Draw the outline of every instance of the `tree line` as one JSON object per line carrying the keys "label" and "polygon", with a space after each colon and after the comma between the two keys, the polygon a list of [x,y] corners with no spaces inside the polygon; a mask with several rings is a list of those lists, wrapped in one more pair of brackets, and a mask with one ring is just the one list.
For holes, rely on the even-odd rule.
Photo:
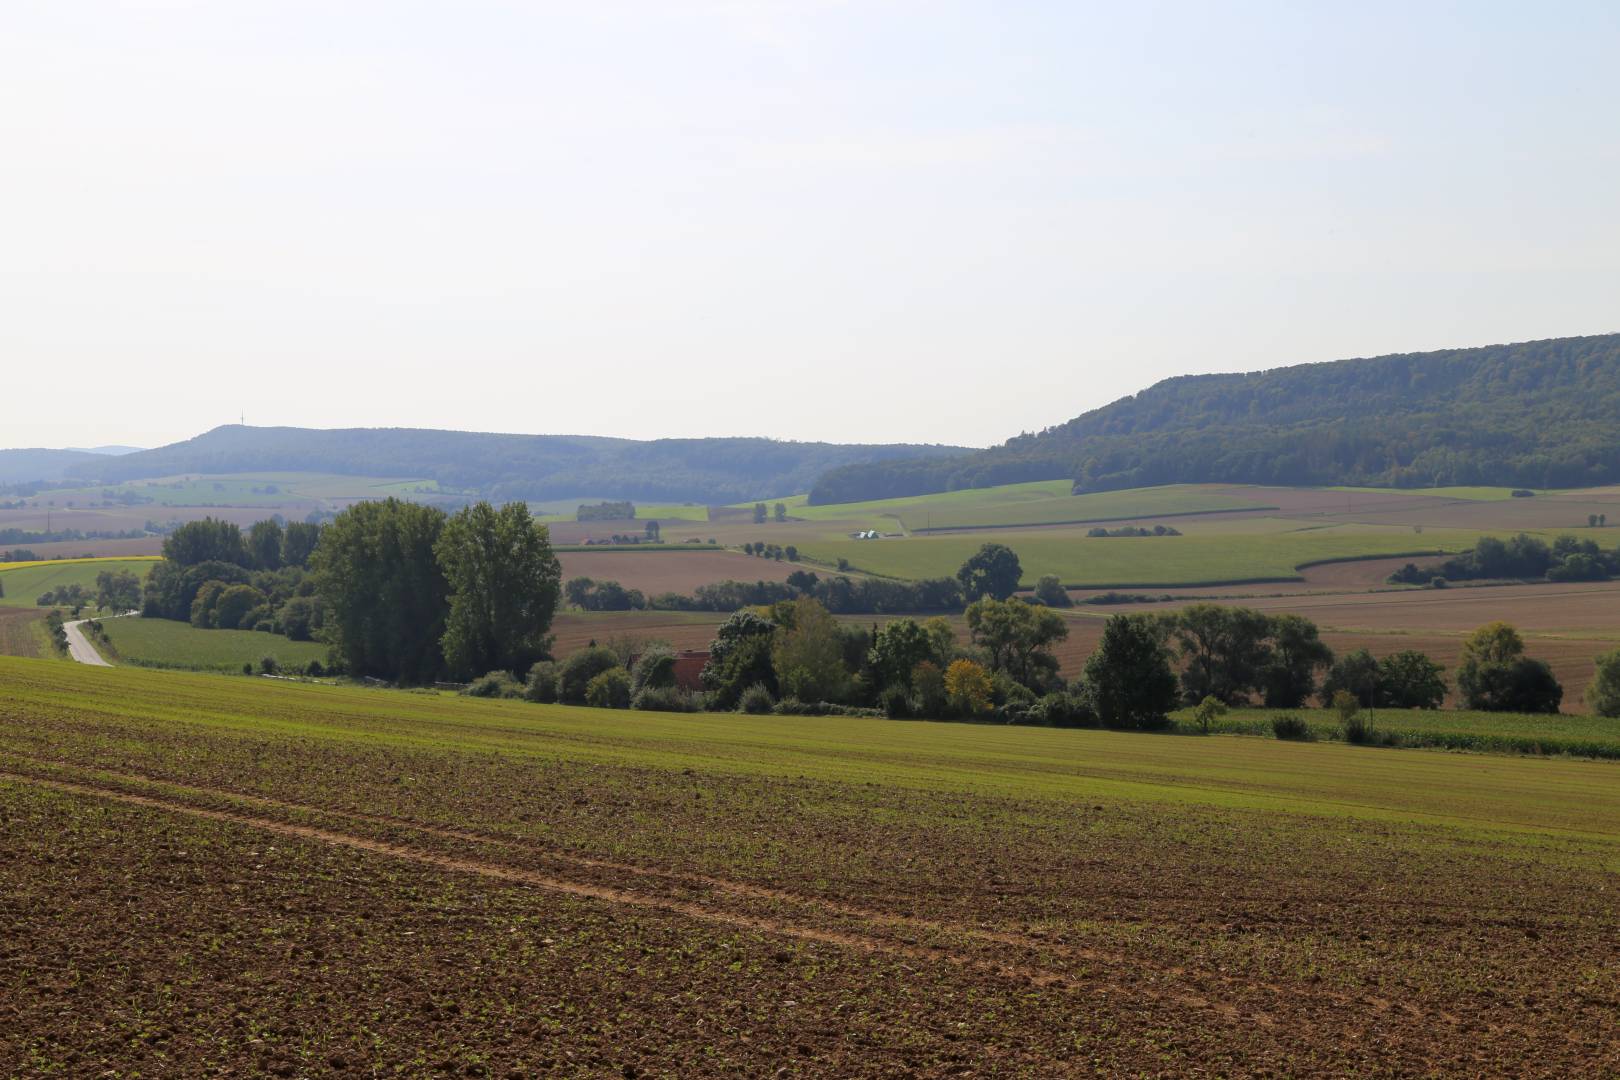
{"label": "tree line", "polygon": [[1389,576],[1389,583],[1396,584],[1434,585],[1452,581],[1486,579],[1544,579],[1557,582],[1608,581],[1620,574],[1620,547],[1606,552],[1592,539],[1561,535],[1550,545],[1539,537],[1522,533],[1508,540],[1488,536],[1478,539],[1473,548],[1443,562],[1437,569],[1423,569],[1410,562]]}
{"label": "tree line", "polygon": [[254,629],[328,642],[337,665],[350,674],[412,684],[470,677],[498,667],[521,672],[550,652],[549,626],[560,595],[560,570],[545,527],[535,522],[525,503],[513,503],[497,509],[481,501],[450,515],[435,507],[391,498],[353,505],[325,525],[260,521],[245,532],[233,523],[207,519],[179,526],[164,542],[163,559],[149,574],[143,596],[143,616],[184,620],[203,628]]}

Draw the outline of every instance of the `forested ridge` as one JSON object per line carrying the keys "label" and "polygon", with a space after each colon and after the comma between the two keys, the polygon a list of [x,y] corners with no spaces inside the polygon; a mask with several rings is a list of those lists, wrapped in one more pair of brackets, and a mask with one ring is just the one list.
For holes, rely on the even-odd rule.
{"label": "forested ridge", "polygon": [[1339,484],[1403,487],[1485,484],[1531,487],[1574,487],[1620,482],[1620,338],[1618,334],[1314,363],[1253,373],[1179,376],[1039,433],[1022,435],[986,451],[944,458],[900,460],[838,467],[821,477],[811,490],[811,502],[821,504],[909,495],[1040,479],[1071,478],[1080,492],[1188,482]]}
{"label": "forested ridge", "polygon": [[255,428],[229,425],[169,446],[115,458],[93,458],[68,469],[71,474],[93,484],[181,474],[298,471],[434,480],[446,486],[494,498],[534,500],[606,494],[631,499],[729,503],[806,490],[820,473],[848,463],[961,454],[962,448],[910,444],[850,445],[740,438],[636,440],[581,436],[500,434],[404,428],[323,430],[287,427]]}

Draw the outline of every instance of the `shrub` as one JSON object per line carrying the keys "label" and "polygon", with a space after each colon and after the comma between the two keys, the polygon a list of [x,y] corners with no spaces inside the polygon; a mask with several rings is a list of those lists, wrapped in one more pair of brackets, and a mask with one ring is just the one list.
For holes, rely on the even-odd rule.
{"label": "shrub", "polygon": [[1072,607],[1072,601],[1067,591],[1063,587],[1057,575],[1044,575],[1039,579],[1034,592],[1035,601],[1050,607]]}
{"label": "shrub", "polygon": [[912,712],[917,717],[936,718],[943,717],[948,706],[948,696],[945,690],[944,675],[938,665],[930,661],[922,661],[915,665],[910,673],[914,697]]}
{"label": "shrub", "polygon": [[594,707],[619,709],[628,708],[631,702],[631,679],[628,671],[621,667],[616,666],[600,672],[588,682],[585,693],[586,704]]}
{"label": "shrub", "polygon": [[910,697],[905,688],[899,685],[891,685],[884,690],[880,697],[880,702],[884,715],[891,719],[909,719],[912,714]]}
{"label": "shrub", "polygon": [[1083,694],[1064,692],[1055,692],[1043,696],[1028,709],[1028,720],[1032,723],[1058,727],[1094,727],[1097,722],[1096,714]]}
{"label": "shrub", "polygon": [[258,664],[258,669],[262,674],[271,675],[277,674],[280,668],[277,659],[272,655],[267,654],[261,657]]}
{"label": "shrub", "polygon": [[257,620],[256,611],[268,615],[264,595],[258,590],[249,585],[232,585],[221,590],[212,604],[209,626],[221,629],[248,628],[255,624],[248,619]]}
{"label": "shrub", "polygon": [[757,715],[766,714],[772,712],[775,702],[769,689],[761,683],[756,683],[745,689],[738,699],[737,711],[749,714]]}
{"label": "shrub", "polygon": [[1203,733],[1208,735],[1214,722],[1228,712],[1228,708],[1224,702],[1214,696],[1205,696],[1199,704],[1194,708],[1194,718]]}
{"label": "shrub", "polygon": [[517,698],[522,696],[524,687],[507,671],[493,671],[475,680],[459,692],[465,696],[485,698]]}
{"label": "shrub", "polygon": [[1307,722],[1298,715],[1290,714],[1275,714],[1271,719],[1271,726],[1275,738],[1282,740],[1306,740],[1310,738],[1310,732]]}
{"label": "shrub", "polygon": [[598,646],[575,652],[563,662],[557,676],[556,696],[559,701],[572,704],[585,703],[588,684],[599,674],[620,666],[619,657],[610,649]]}
{"label": "shrub", "polygon": [[965,716],[978,715],[989,710],[992,698],[992,683],[984,668],[976,662],[960,658],[949,665],[944,674],[944,688],[949,706],[953,710]]}
{"label": "shrub", "polygon": [[1595,676],[1587,691],[1587,699],[1594,712],[1604,717],[1620,717],[1620,648],[1598,656],[1595,661]]}
{"label": "shrub", "polygon": [[647,647],[637,659],[632,670],[632,683],[635,692],[672,687],[675,681],[675,656],[672,647],[662,644],[654,644]]}
{"label": "shrub", "polygon": [[254,675],[254,667],[251,661],[243,662],[242,673],[249,676]]}
{"label": "shrub", "polygon": [[532,665],[528,673],[523,693],[525,700],[537,703],[555,703],[558,699],[558,687],[559,665],[553,661],[541,661]]}
{"label": "shrub", "polygon": [[312,660],[306,665],[305,672],[306,675],[313,678],[318,678],[323,677],[326,673],[325,669],[319,660]]}
{"label": "shrub", "polygon": [[646,687],[632,697],[631,708],[641,711],[680,713],[702,712],[703,706],[702,696],[679,687],[670,686],[666,687]]}
{"label": "shrub", "polygon": [[1362,713],[1362,702],[1353,692],[1341,689],[1334,693],[1331,700],[1331,707],[1338,713],[1344,737],[1347,742],[1360,744],[1371,741],[1372,727],[1369,718]]}

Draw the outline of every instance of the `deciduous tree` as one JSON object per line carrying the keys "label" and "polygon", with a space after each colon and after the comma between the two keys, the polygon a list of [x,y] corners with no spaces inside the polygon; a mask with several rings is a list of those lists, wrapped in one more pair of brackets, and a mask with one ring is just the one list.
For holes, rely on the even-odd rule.
{"label": "deciduous tree", "polygon": [[548,632],[559,598],[560,566],[552,550],[547,527],[535,521],[525,502],[512,502],[497,510],[485,501],[465,507],[448,520],[434,548],[451,592],[442,648],[450,671],[467,677],[483,671],[504,670],[520,675],[550,650]]}

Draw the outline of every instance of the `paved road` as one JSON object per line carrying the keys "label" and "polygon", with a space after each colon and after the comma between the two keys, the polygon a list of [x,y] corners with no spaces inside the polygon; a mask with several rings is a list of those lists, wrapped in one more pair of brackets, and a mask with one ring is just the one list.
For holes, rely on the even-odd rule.
{"label": "paved road", "polygon": [[111,666],[97,651],[84,634],[81,628],[82,624],[89,620],[78,620],[64,623],[63,628],[67,639],[70,657],[75,661],[94,666]]}

